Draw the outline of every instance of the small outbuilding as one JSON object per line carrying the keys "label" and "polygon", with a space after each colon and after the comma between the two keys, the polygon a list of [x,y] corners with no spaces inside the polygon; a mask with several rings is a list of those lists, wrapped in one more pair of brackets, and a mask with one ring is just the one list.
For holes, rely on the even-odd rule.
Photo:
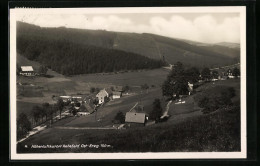
{"label": "small outbuilding", "polygon": [[118,92],[120,91],[116,92],[113,92],[112,98],[115,99],[121,98],[122,96],[122,92]]}

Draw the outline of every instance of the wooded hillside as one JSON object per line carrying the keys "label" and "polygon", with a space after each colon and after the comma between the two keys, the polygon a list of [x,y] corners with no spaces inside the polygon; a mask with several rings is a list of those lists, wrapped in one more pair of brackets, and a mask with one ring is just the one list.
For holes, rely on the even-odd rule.
{"label": "wooded hillside", "polygon": [[177,62],[182,62],[186,66],[194,66],[200,68],[207,67],[211,68],[233,64],[238,63],[240,56],[240,51],[239,44],[229,43],[212,44],[202,43],[180,39],[176,39],[152,34],[144,33],[142,34],[134,33],[114,32],[102,30],[75,29],[62,27],[54,28],[47,28],[21,22],[17,22],[17,38],[23,37],[26,38],[36,37],[50,41],[57,40],[62,41],[64,40],[70,43],[83,45],[83,46],[88,48],[93,46],[99,48],[117,50],[140,55],[144,56],[151,59],[160,60],[164,60],[168,63],[173,64]]}
{"label": "wooded hillside", "polygon": [[158,68],[162,66],[163,62],[159,60],[150,59],[146,57],[139,55],[118,50],[109,49],[86,45],[77,44],[65,39],[55,39],[51,40],[43,37],[37,36],[33,36],[29,34],[17,35],[17,49],[18,53],[26,57],[30,60],[37,61],[53,70],[65,75],[83,74],[90,73],[110,72],[124,70],[149,69]]}

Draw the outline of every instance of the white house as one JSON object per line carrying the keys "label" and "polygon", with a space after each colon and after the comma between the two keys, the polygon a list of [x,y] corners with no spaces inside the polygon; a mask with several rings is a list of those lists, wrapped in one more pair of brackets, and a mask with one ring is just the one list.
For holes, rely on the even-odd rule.
{"label": "white house", "polygon": [[188,84],[189,96],[193,91],[193,83],[192,85],[189,81]]}
{"label": "white house", "polygon": [[233,73],[231,69],[228,69],[227,74],[228,78],[235,78],[233,75]]}
{"label": "white house", "polygon": [[98,94],[95,96],[98,98],[99,102],[99,104],[101,104],[105,102],[105,98],[108,97],[110,97],[112,95],[112,91],[109,89],[103,89],[101,90],[100,90]]}
{"label": "white house", "polygon": [[115,99],[121,98],[122,96],[122,92],[113,92],[112,98]]}
{"label": "white house", "polygon": [[27,76],[35,76],[35,74],[34,70],[32,66],[21,66],[21,70],[20,75]]}

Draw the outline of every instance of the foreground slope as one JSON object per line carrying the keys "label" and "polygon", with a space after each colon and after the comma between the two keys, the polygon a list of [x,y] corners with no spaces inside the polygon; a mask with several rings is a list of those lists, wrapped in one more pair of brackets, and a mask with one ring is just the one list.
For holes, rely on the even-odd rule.
{"label": "foreground slope", "polygon": [[[203,85],[202,89],[211,89],[218,86],[226,86],[235,88],[236,96],[232,99],[233,105],[229,107],[225,107],[208,114],[202,114],[198,109],[197,114],[186,109],[172,107],[169,112],[171,116],[168,121],[149,126],[137,128],[133,128],[124,130],[117,130],[113,129],[109,130],[95,129],[70,129],[65,127],[83,126],[75,123],[84,123],[84,127],[88,127],[92,123],[101,126],[111,121],[113,117],[107,115],[106,122],[99,122],[94,120],[95,116],[92,114],[92,122],[90,115],[89,120],[81,121],[84,117],[78,118],[74,117],[63,120],[55,124],[51,127],[29,138],[18,145],[17,153],[42,153],[51,152],[49,153],[72,152],[80,153],[89,152],[199,152],[237,152],[241,150],[240,139],[240,86],[239,79],[233,79],[235,80],[221,81],[214,84],[210,83]],[[80,148],[58,148],[54,149],[50,148],[31,148],[32,145],[73,145],[98,145],[105,144],[110,145],[110,147],[102,148],[78,147]],[[108,113],[111,114],[117,112],[117,110],[112,110]],[[23,148],[26,144],[29,148]],[[99,118],[102,114],[98,114]],[[66,128],[60,128],[61,126]]]}

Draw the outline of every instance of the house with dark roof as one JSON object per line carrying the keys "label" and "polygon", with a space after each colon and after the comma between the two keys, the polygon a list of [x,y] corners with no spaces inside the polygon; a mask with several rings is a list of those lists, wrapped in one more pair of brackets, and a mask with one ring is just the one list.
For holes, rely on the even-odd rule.
{"label": "house with dark roof", "polygon": [[86,103],[83,103],[77,111],[77,115],[83,116],[88,115],[94,112],[94,109],[90,107],[90,105]]}
{"label": "house with dark roof", "polygon": [[125,118],[125,122],[126,126],[130,127],[134,127],[145,126],[146,120],[146,114],[144,113],[128,112],[127,111]]}

